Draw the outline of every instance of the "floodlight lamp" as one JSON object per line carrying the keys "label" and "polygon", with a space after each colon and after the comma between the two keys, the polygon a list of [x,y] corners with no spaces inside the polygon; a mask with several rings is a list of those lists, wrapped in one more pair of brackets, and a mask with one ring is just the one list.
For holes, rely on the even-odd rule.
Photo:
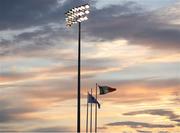
{"label": "floodlight lamp", "polygon": [[69,12],[66,14],[68,16],[72,14],[73,13]]}
{"label": "floodlight lamp", "polygon": [[88,17],[86,16],[85,15],[84,20],[88,20]]}
{"label": "floodlight lamp", "polygon": [[87,10],[84,12],[87,14],[91,13]]}
{"label": "floodlight lamp", "polygon": [[81,21],[80,17],[78,20],[77,18],[77,22],[81,22]]}
{"label": "floodlight lamp", "polygon": [[76,12],[76,9],[74,8],[71,10],[74,12]]}
{"label": "floodlight lamp", "polygon": [[74,19],[75,18],[79,15],[78,14],[77,12],[73,14]]}
{"label": "floodlight lamp", "polygon": [[84,6],[86,7],[84,8],[89,9],[90,8],[88,4]]}
{"label": "floodlight lamp", "polygon": [[79,16],[83,16],[85,13],[84,12],[80,12],[79,15]]}
{"label": "floodlight lamp", "polygon": [[88,19],[86,18],[88,17],[81,17],[80,20],[82,22]]}
{"label": "floodlight lamp", "polygon": [[80,7],[78,8],[80,12],[81,11],[84,10]]}
{"label": "floodlight lamp", "polygon": [[78,22],[74,21],[73,20],[72,24],[76,24]]}
{"label": "floodlight lamp", "polygon": [[84,18],[80,18],[81,22],[84,21]]}
{"label": "floodlight lamp", "polygon": [[68,17],[69,19],[73,19],[73,15],[69,15]]}
{"label": "floodlight lamp", "polygon": [[72,14],[71,17],[75,18],[77,16],[74,14]]}
{"label": "floodlight lamp", "polygon": [[75,8],[77,12],[80,10],[79,7],[75,7]]}
{"label": "floodlight lamp", "polygon": [[86,8],[83,6],[81,6],[81,9],[84,10]]}
{"label": "floodlight lamp", "polygon": [[79,11],[79,9],[78,8],[74,8],[75,12]]}

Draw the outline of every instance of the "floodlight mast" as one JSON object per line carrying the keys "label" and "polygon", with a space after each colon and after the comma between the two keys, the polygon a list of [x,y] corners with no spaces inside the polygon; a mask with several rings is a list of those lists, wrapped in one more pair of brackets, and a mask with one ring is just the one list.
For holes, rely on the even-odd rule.
{"label": "floodlight mast", "polygon": [[77,77],[78,75],[77,84],[77,132],[80,133],[81,131],[81,125],[80,127],[81,123],[81,22],[88,20],[87,14],[88,16],[89,12],[89,8],[90,8],[89,4],[84,4],[86,5],[82,5],[74,8],[65,13],[66,17],[66,25],[67,27],[71,27],[74,24],[78,23],[78,73]]}

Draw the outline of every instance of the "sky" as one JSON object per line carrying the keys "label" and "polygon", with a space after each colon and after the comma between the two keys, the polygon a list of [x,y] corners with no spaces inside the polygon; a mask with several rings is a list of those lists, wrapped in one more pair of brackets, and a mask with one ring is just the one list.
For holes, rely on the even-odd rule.
{"label": "sky", "polygon": [[90,3],[90,12],[88,21],[82,23],[82,67],[81,120],[81,130],[85,132],[86,110],[86,100],[87,92],[91,88],[95,89],[95,84],[106,85],[117,88],[117,91],[98,97],[101,107],[98,111],[98,131],[110,133],[116,132],[123,133],[180,133],[180,4],[179,0],[87,0],[4,0],[0,0],[0,106],[0,132],[6,131],[29,132],[72,132],[76,131],[76,102],[77,80],[77,48],[78,26],[74,25],[70,28],[66,28],[64,13],[73,7],[86,3]]}

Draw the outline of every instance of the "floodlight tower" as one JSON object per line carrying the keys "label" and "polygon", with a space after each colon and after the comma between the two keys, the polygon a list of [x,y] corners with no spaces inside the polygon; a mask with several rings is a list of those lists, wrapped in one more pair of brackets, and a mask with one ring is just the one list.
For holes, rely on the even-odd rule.
{"label": "floodlight tower", "polygon": [[86,5],[82,5],[74,8],[65,13],[66,17],[66,25],[67,27],[71,27],[74,24],[78,23],[78,30],[79,28],[78,33],[78,72],[77,89],[77,132],[79,133],[80,131],[80,129],[81,111],[80,107],[81,101],[80,102],[81,97],[81,22],[88,20],[87,14],[88,16],[89,12],[89,8],[90,8],[89,4],[84,4]]}

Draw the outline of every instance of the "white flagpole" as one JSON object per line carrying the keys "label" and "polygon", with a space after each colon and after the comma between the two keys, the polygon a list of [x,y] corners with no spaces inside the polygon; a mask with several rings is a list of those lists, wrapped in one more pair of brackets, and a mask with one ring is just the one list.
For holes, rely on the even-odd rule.
{"label": "white flagpole", "polygon": [[[92,101],[91,103],[90,106],[91,104],[90,109],[90,133],[92,133]],[[92,87],[91,89],[91,96],[92,94]]]}
{"label": "white flagpole", "polygon": [[[95,106],[95,133],[97,133],[97,103]],[[96,99],[98,102],[97,95],[97,82],[96,84],[96,91],[95,89],[96,95]]]}
{"label": "white flagpole", "polygon": [[89,111],[88,106],[89,106],[88,102],[89,92],[87,92],[87,108],[86,121],[86,133],[88,133],[88,116],[89,112],[88,109]]}

